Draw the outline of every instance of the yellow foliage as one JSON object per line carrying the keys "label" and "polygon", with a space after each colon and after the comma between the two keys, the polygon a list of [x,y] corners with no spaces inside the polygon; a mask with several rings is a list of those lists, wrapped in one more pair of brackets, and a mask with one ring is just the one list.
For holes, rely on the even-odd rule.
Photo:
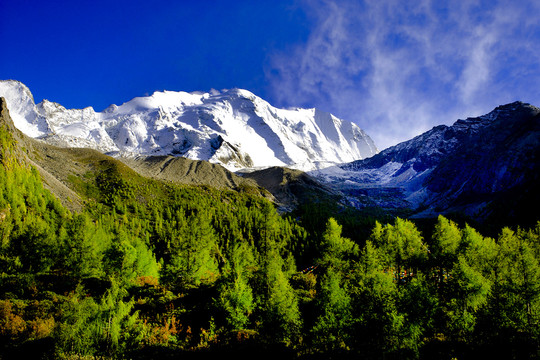
{"label": "yellow foliage", "polygon": [[20,315],[13,313],[13,308],[12,303],[8,300],[0,300],[0,335],[9,337],[13,339],[17,338],[25,332],[27,325],[23,318]]}

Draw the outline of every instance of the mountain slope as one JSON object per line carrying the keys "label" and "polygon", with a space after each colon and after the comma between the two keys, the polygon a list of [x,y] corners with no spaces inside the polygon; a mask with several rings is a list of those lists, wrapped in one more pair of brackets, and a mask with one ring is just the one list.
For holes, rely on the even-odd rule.
{"label": "mountain slope", "polygon": [[[342,190],[356,206],[376,205],[389,209],[409,209],[418,217],[433,216],[439,213],[459,212],[478,219],[505,216],[526,216],[522,210],[534,209],[533,204],[539,200],[537,187],[540,171],[540,109],[520,101],[496,108],[487,115],[458,121],[451,126],[439,126],[410,140],[385,150],[371,158],[316,172],[317,177],[331,183]],[[538,211],[533,211],[532,222],[538,215]]]}
{"label": "mountain slope", "polygon": [[229,171],[219,164],[214,164],[201,160],[192,160],[181,157],[169,156],[140,156],[133,158],[118,158],[124,163],[145,177],[176,183],[194,185],[203,185],[213,187],[219,189],[227,189],[250,193],[262,196],[274,201],[274,196],[265,190],[254,181],[237,175]]}
{"label": "mountain slope", "polygon": [[[11,117],[5,99],[0,97],[0,126],[4,127],[11,135],[17,144],[14,150],[16,153],[15,155],[19,162],[33,166],[40,172],[44,187],[53,193],[68,209],[77,211],[82,208],[82,200],[78,194],[63,181],[54,174],[54,166],[50,166],[49,157],[41,151],[45,148],[53,148],[49,146],[41,143],[26,136],[15,126],[14,121]],[[64,170],[70,168],[64,164],[60,164],[59,168]]]}
{"label": "mountain slope", "polygon": [[294,210],[298,205],[306,203],[320,203],[324,201],[339,202],[342,198],[341,194],[321,183],[314,178],[299,170],[290,169],[282,167],[273,167],[265,169],[249,172],[242,174],[243,178],[254,180],[258,185],[267,190],[275,197],[275,202],[283,212]]}
{"label": "mountain slope", "polygon": [[150,96],[135,98],[119,106],[113,105],[99,113],[90,107],[83,109],[67,109],[59,104],[45,100],[36,105],[28,88],[17,81],[0,81],[0,96],[5,96],[16,126],[29,136],[38,137],[49,143],[65,147],[88,147],[116,156],[153,155],[168,155],[181,156],[194,160],[205,160],[223,165],[230,170],[275,166],[284,166],[304,170],[319,169],[333,164],[353,161],[374,155],[377,150],[372,140],[356,125],[315,109],[300,109],[288,110],[276,108],[246,90],[233,89],[207,93],[157,92]]}

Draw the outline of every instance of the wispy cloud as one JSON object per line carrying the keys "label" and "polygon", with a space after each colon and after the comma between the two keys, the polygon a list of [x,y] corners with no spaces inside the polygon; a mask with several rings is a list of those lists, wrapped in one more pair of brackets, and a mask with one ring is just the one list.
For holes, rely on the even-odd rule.
{"label": "wispy cloud", "polygon": [[317,0],[301,3],[315,25],[307,42],[272,57],[267,76],[278,104],[284,106],[315,106],[357,123],[371,135],[381,149],[412,137],[440,123],[451,123],[458,118],[482,114],[499,104],[515,100],[540,101],[540,90],[536,85],[540,79],[540,53],[536,44],[540,39],[540,23],[530,18],[539,10],[535,1],[489,1],[473,0],[456,2],[428,0],[409,2],[385,0],[348,1]]}

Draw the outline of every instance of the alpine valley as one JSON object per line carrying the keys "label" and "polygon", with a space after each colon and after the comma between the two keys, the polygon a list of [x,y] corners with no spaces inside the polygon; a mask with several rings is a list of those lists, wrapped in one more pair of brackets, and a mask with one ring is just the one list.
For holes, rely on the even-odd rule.
{"label": "alpine valley", "polygon": [[[408,141],[379,152],[371,138],[355,124],[316,109],[278,109],[248,91],[239,89],[194,93],[168,91],[156,92],[150,96],[138,97],[119,106],[113,104],[100,113],[90,107],[83,109],[67,109],[59,104],[45,100],[36,105],[29,89],[17,80],[0,81],[0,96],[5,98],[15,126],[26,135],[45,143],[63,148],[91,148],[120,160],[143,175],[180,183],[203,184],[234,189],[247,184],[267,190],[266,196],[279,205],[282,212],[294,210],[299,204],[331,202],[369,212],[375,209],[379,212],[415,218],[434,218],[439,214],[452,214],[475,221],[514,224],[519,218],[522,224],[533,225],[539,212],[531,211],[539,200],[540,148],[540,110],[532,105],[516,102],[498,107],[486,115],[457,121],[453,126],[441,125]],[[45,168],[52,166],[45,161],[41,165]]]}
{"label": "alpine valley", "polygon": [[498,107],[484,116],[457,121],[451,126],[440,125],[410,140],[379,152],[370,137],[355,124],[315,109],[278,109],[246,90],[237,89],[196,93],[162,91],[96,112],[91,108],[73,109],[45,100],[36,105],[29,89],[19,81],[0,81],[0,359],[189,359],[214,358],[345,359],[537,359],[540,352],[540,178],[540,109],[520,101]]}

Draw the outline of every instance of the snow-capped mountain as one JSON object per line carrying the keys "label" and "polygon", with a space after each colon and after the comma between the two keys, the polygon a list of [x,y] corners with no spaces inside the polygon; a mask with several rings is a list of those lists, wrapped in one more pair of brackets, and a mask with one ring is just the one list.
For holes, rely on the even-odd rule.
{"label": "snow-capped mountain", "polygon": [[112,155],[132,156],[137,155],[172,155],[221,164],[230,170],[275,166],[282,166],[305,170],[312,170],[369,157],[377,153],[377,148],[369,136],[355,124],[316,109],[278,109],[246,90],[235,89],[202,93],[192,93],[168,91],[156,92],[150,96],[135,98],[119,106],[112,105],[100,113],[90,107],[83,109],[67,109],[59,104],[45,100],[36,105],[28,88],[18,81],[0,81],[0,96],[6,98],[8,107],[15,124],[25,134],[59,146],[93,148]]}
{"label": "snow-capped mountain", "polygon": [[520,101],[498,107],[486,115],[457,121],[451,126],[438,126],[410,140],[389,148],[370,158],[312,172],[318,179],[332,184],[346,194],[351,202],[357,207],[378,206],[389,209],[407,209],[419,217],[432,216],[438,213],[458,212],[480,218],[490,214],[496,209],[495,201],[507,205],[506,214],[517,209],[517,205],[539,200],[537,186],[540,180],[540,109]]}

